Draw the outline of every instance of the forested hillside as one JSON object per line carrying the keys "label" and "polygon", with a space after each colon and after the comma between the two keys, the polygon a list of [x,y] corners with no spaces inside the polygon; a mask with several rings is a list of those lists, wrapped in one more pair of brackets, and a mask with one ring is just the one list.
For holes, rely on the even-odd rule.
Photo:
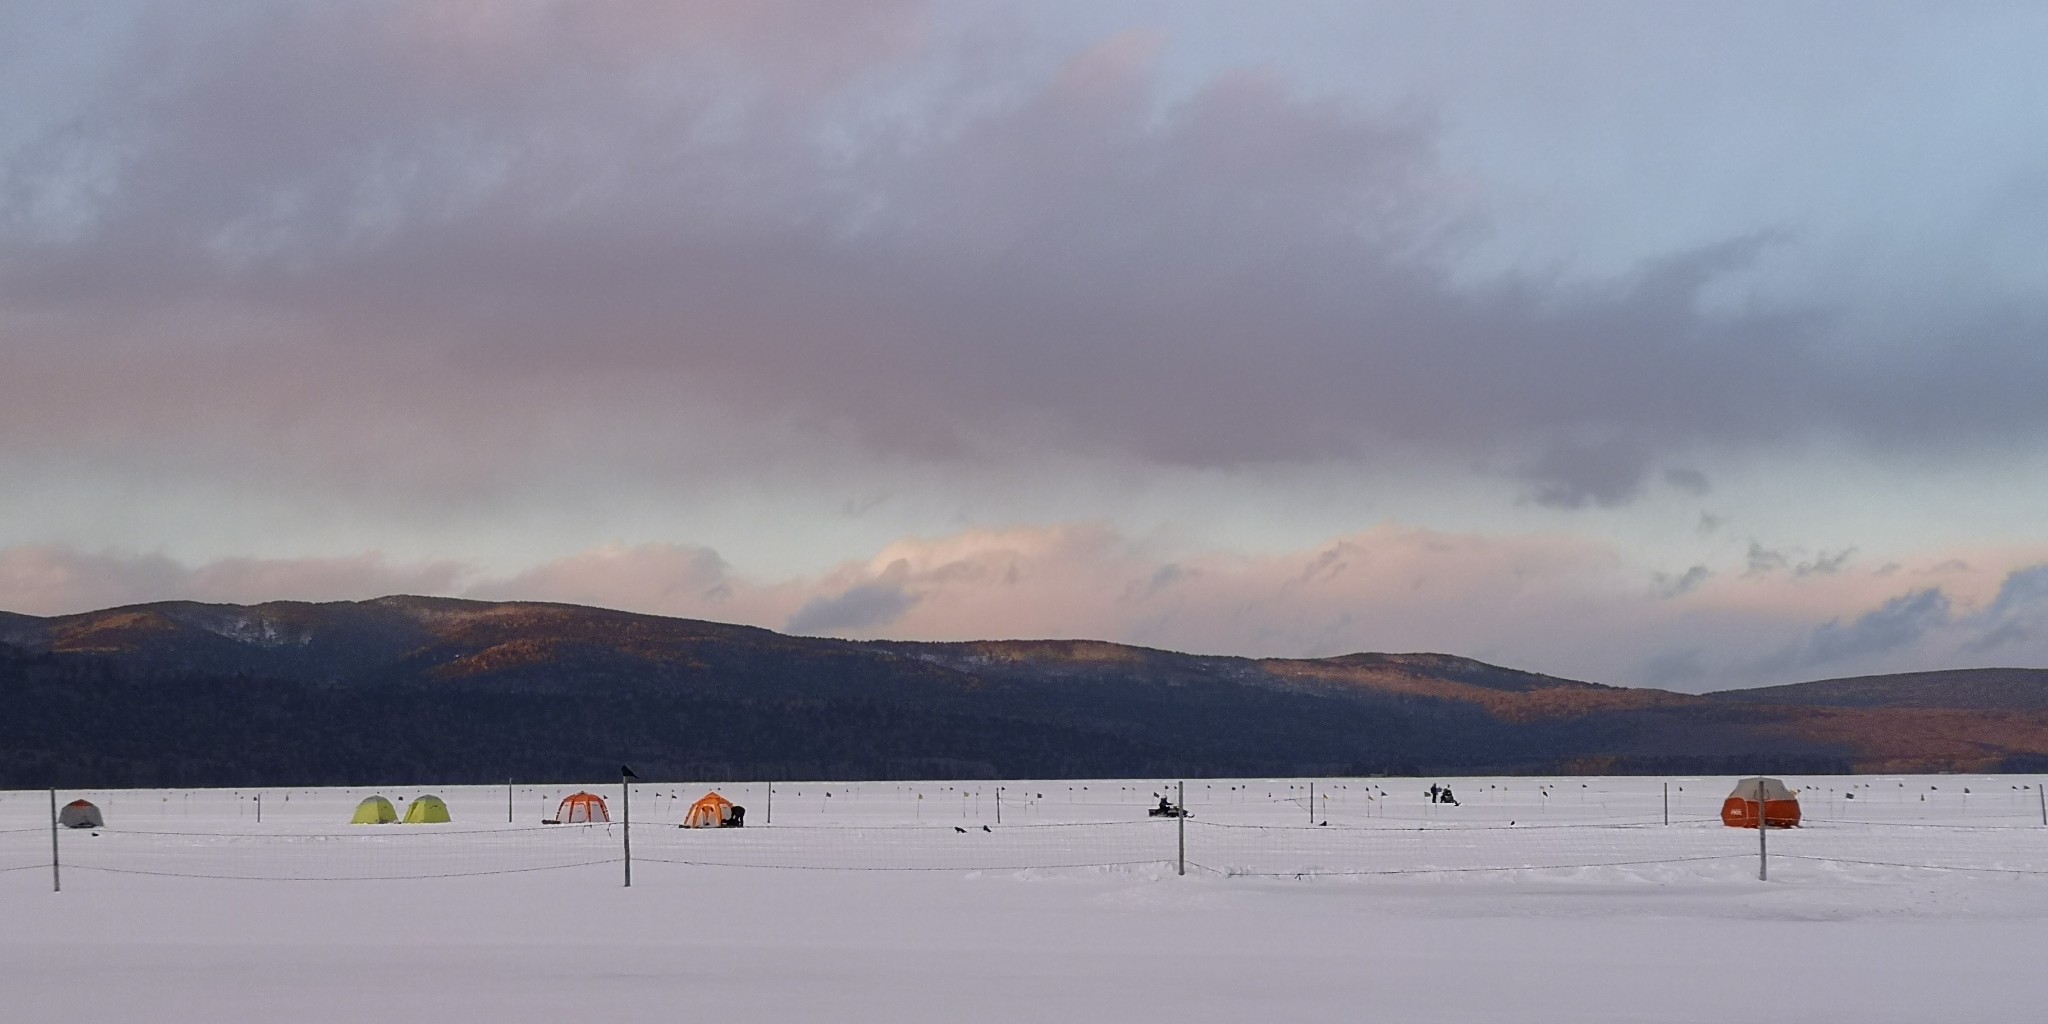
{"label": "forested hillside", "polygon": [[560,605],[393,598],[354,603],[233,606],[169,603],[54,618],[0,617],[0,786],[166,786],[535,781],[601,778],[623,760],[651,778],[1087,777],[1525,772],[1702,772],[1992,769],[2048,756],[2048,712],[1802,706],[1711,698],[1558,679],[1441,655],[1356,655],[1311,661],[1206,657],[1083,641],[1010,641],[943,644],[844,641],[786,636],[766,630]]}

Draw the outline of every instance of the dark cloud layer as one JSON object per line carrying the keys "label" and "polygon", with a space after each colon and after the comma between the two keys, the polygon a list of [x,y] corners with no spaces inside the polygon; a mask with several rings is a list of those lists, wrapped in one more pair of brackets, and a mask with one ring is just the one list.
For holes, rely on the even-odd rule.
{"label": "dark cloud layer", "polygon": [[875,582],[856,585],[837,595],[818,597],[806,603],[788,620],[787,629],[794,634],[827,634],[854,631],[870,631],[884,628],[894,623],[916,604],[917,598],[898,584],[887,582]]}
{"label": "dark cloud layer", "polygon": [[1915,643],[1929,631],[1945,623],[1949,617],[1952,602],[1939,588],[1928,588],[1891,599],[1878,608],[1847,623],[1831,622],[1816,628],[1803,647],[1790,655],[1794,664],[1816,666],[1890,651]]}
{"label": "dark cloud layer", "polygon": [[[2031,648],[2048,629],[2048,565],[2031,565],[2008,573],[1993,599],[1977,609],[1963,609],[1942,587],[1926,587],[1901,594],[1846,622],[1837,618],[1814,627],[1804,638],[1755,663],[1759,672],[1780,674],[1869,665],[1871,671],[1882,671],[1883,657],[1919,647],[1918,657],[1930,667],[2011,656],[2026,660],[2038,656]],[[1794,578],[1812,574],[1795,571]]]}
{"label": "dark cloud layer", "polygon": [[1449,185],[1429,116],[1301,94],[1276,75],[1243,70],[1168,93],[1152,36],[1111,37],[1044,74],[1024,59],[975,62],[983,43],[912,5],[641,5],[234,5],[146,10],[94,89],[7,153],[0,174],[0,332],[12,369],[0,385],[0,446],[44,454],[201,460],[239,438],[238,471],[345,481],[371,467],[413,489],[497,487],[552,444],[588,451],[613,438],[655,473],[676,407],[725,409],[736,435],[754,418],[781,418],[913,457],[947,457],[1018,442],[1197,466],[1359,457],[1390,441],[1517,475],[1535,503],[1570,508],[1628,503],[1654,481],[1702,494],[1708,478],[1679,463],[1701,448],[1740,449],[1831,433],[1877,448],[2023,442],[2048,422],[2037,384],[2048,377],[2027,311],[1989,311],[1966,331],[1920,345],[1850,353],[1821,307],[1709,309],[1702,292],[1797,237],[1750,232],[1672,254],[1602,286],[1516,277],[1452,284],[1459,234],[1484,221],[1486,197]]}

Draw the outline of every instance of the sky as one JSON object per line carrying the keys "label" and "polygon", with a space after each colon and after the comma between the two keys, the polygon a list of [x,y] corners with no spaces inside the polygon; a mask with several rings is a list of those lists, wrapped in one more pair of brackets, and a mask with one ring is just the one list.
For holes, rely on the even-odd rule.
{"label": "sky", "polygon": [[564,601],[855,638],[1085,637],[1221,655],[1316,657],[1359,651],[1441,651],[1578,679],[1696,691],[1887,671],[2048,663],[2048,135],[2048,9],[2036,4],[1561,4],[833,3],[0,4],[0,522],[0,609],[44,616],[154,600],[350,600],[395,593]]}

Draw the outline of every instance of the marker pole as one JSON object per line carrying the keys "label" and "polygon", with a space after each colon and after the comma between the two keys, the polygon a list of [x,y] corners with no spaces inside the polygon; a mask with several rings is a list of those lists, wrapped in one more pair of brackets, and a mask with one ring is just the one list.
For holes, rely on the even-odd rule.
{"label": "marker pole", "polygon": [[1187,815],[1184,799],[1184,782],[1178,782],[1176,800],[1178,813],[1177,818],[1177,875],[1185,876],[1185,823]]}
{"label": "marker pole", "polygon": [[1767,835],[1768,827],[1766,814],[1765,787],[1761,781],[1757,785],[1758,809],[1757,825],[1759,837],[1759,881],[1767,881]]}
{"label": "marker pole", "polygon": [[49,794],[51,833],[52,859],[53,892],[61,892],[61,884],[57,803],[55,790],[51,787]]}

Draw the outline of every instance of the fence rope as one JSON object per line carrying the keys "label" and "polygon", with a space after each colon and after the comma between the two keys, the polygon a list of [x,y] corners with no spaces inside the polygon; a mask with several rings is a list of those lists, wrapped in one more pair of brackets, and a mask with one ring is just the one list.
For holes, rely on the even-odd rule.
{"label": "fence rope", "polygon": [[[1350,832],[1381,833],[1570,830],[1652,830],[1666,827],[1660,819],[1642,821],[1472,825],[1407,824],[1421,819],[1398,819],[1405,823],[1398,825],[1347,824],[1253,824],[1204,821],[1191,815],[1188,822],[1192,827],[1203,828],[1276,831],[1306,833]],[[1673,818],[1671,825],[1687,824],[1720,823],[1720,818]]]}
{"label": "fence rope", "polygon": [[1946,865],[1882,861],[1794,854],[1774,854],[1774,858],[1802,860],[1815,862],[1943,871],[1994,873],[2000,874],[2048,875],[2048,870],[2023,868]]}
{"label": "fence rope", "polygon": [[[910,807],[870,808],[834,799],[815,817],[725,831],[672,830],[675,820],[642,821],[632,861],[697,868],[816,872],[956,874],[1076,870],[1173,870],[1179,861],[1208,876],[1283,879],[1513,874],[1754,861],[1758,839],[1745,831],[1722,829],[1719,815],[1661,817],[1651,790],[1648,801],[1599,807],[1531,807],[1520,821],[1521,805],[1398,813],[1415,808],[1317,802],[1339,822],[1273,813],[1274,806],[1310,811],[1306,796],[1246,801],[1246,808],[1189,793],[1194,814],[1183,819],[1147,817],[1124,799],[1049,800],[1047,817],[1091,820],[1029,820],[1034,801],[1012,804],[1000,825],[960,808],[957,821],[942,808],[949,798],[920,805],[929,820],[905,821]],[[483,817],[465,817],[460,825],[342,825],[347,817],[306,816],[262,824],[226,817],[135,816],[140,828],[58,829],[65,872],[241,881],[401,881],[513,875],[617,865],[624,861],[622,820],[552,824],[482,824]],[[1804,828],[1769,834],[1772,860],[2021,877],[2048,875],[2047,827],[2003,812],[1974,815],[1975,821],[1849,819],[1807,815]],[[16,814],[0,831],[0,870],[14,887],[24,873],[51,869],[50,826],[38,792],[29,794],[35,818]],[[1645,871],[1642,877],[1731,878],[1719,868],[1694,873]],[[1176,856],[1176,831],[1185,830],[1186,849]],[[1859,800],[1853,811],[1884,814]]]}
{"label": "fence rope", "polygon": [[108,835],[188,838],[246,838],[270,840],[291,839],[429,839],[456,836],[486,836],[537,833],[573,834],[586,830],[605,829],[618,824],[598,822],[545,826],[527,826],[472,829],[424,829],[399,825],[357,826],[355,831],[329,832],[278,831],[270,832],[233,832],[178,830],[163,831],[97,826],[89,831]]}
{"label": "fence rope", "polygon": [[1044,863],[1004,865],[945,866],[899,865],[871,865],[849,866],[747,863],[635,856],[635,863],[645,861],[682,866],[837,872],[949,872],[954,873],[1092,868],[1115,868],[1157,865],[1170,867],[1173,863],[1171,856],[1141,860],[1075,863]]}
{"label": "fence rope", "polygon": [[1296,871],[1264,872],[1210,867],[1191,860],[1188,865],[1225,877],[1289,877],[1376,876],[1424,874],[1543,871],[1588,868],[1661,865],[1753,858],[1751,854],[1727,854],[1711,856],[1539,865],[1494,866],[1340,870],[1309,869]]}
{"label": "fence rope", "polygon": [[513,868],[398,875],[273,876],[257,875],[237,875],[166,871],[87,865],[65,865],[65,871],[91,871],[118,874],[217,880],[287,882],[329,881],[401,881],[516,874],[569,869],[619,863],[619,856],[565,864]]}
{"label": "fence rope", "polygon": [[1938,829],[1944,831],[2040,831],[2048,827],[2040,824],[1989,825],[1971,824],[1947,824],[1936,822],[1893,822],[1829,818],[1802,816],[1801,828],[1814,825],[1841,824],[1889,828],[1905,828]]}

